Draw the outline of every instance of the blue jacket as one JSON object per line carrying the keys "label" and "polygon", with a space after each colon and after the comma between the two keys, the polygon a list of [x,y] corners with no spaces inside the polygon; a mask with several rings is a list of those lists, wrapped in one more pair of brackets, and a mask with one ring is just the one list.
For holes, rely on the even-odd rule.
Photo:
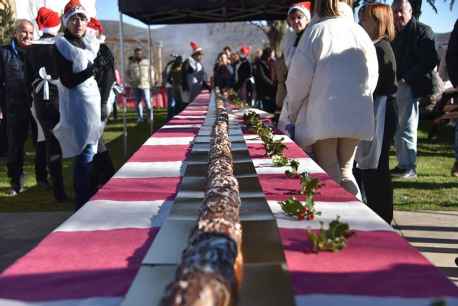
{"label": "blue jacket", "polygon": [[14,39],[9,45],[0,47],[0,99],[4,100],[7,103],[0,103],[0,105],[6,105],[6,116],[12,119],[16,118],[21,119],[27,119],[30,115],[30,110],[32,99],[29,93],[26,89],[25,70],[25,66],[24,62],[25,56],[25,51],[19,48]]}

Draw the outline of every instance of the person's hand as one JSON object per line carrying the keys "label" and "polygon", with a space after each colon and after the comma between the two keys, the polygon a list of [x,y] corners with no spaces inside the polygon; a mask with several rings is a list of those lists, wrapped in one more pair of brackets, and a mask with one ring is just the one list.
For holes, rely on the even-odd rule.
{"label": "person's hand", "polygon": [[445,105],[443,111],[447,113],[448,112],[456,111],[458,109],[458,105],[452,104],[447,104],[449,105]]}
{"label": "person's hand", "polygon": [[443,115],[433,120],[433,124],[436,125],[438,125],[442,123],[447,120],[447,119],[445,115]]}
{"label": "person's hand", "polygon": [[293,124],[287,124],[285,128],[288,133],[289,137],[292,139],[294,139],[295,135],[295,125]]}

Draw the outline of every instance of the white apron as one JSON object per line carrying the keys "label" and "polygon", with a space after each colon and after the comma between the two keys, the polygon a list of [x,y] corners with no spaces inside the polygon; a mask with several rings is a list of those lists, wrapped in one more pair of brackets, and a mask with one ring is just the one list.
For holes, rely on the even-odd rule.
{"label": "white apron", "polygon": [[362,169],[377,169],[382,148],[384,135],[385,120],[387,97],[385,96],[375,96],[374,99],[375,128],[375,134],[374,138],[370,141],[361,141],[358,145],[356,156],[357,168]]}
{"label": "white apron", "polygon": [[[87,145],[92,145],[97,146],[98,141],[102,133],[101,110],[101,101],[99,89],[93,75],[82,83],[71,89],[59,84],[59,102],[60,120],[53,131],[61,146],[63,154],[63,158],[68,158],[80,155]],[[99,42],[94,36],[86,35],[83,39],[86,49],[82,49],[74,46],[63,37],[56,38],[56,47],[62,56],[73,63],[73,72],[77,73],[86,69],[90,63],[93,63],[97,55],[99,48]]]}

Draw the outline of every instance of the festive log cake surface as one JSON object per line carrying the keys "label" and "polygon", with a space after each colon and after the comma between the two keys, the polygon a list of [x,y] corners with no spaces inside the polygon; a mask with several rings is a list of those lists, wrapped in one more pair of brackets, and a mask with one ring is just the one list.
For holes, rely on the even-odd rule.
{"label": "festive log cake surface", "polygon": [[234,174],[233,159],[231,151],[231,142],[228,135],[229,127],[229,117],[222,100],[218,99],[216,103],[216,118],[212,133],[212,139],[210,144],[207,185],[205,196],[196,224],[190,234],[187,248],[183,251],[181,260],[174,279],[167,287],[161,305],[203,305],[210,305],[217,306],[232,305],[237,298],[237,292],[241,280],[243,263],[241,251],[242,247],[242,232],[240,220],[240,204],[239,184]]}

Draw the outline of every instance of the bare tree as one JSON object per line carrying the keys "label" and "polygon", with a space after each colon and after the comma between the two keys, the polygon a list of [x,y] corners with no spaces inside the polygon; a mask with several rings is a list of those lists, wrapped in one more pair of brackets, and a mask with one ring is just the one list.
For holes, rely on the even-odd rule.
{"label": "bare tree", "polygon": [[273,21],[269,21],[261,23],[255,22],[250,22],[259,28],[263,31],[267,38],[273,50],[277,52],[279,51],[281,42],[286,32],[287,28],[287,24],[285,20],[277,20]]}

